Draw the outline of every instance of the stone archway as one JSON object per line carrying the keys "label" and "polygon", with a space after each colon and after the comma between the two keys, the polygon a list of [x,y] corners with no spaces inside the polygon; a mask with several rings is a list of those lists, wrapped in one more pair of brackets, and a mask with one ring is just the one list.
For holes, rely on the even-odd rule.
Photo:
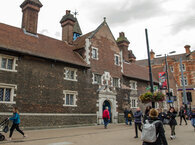
{"label": "stone archway", "polygon": [[99,124],[103,124],[102,113],[103,115],[103,106],[105,101],[108,102],[109,102],[111,110],[110,109],[111,113],[111,117],[112,123],[118,123],[118,116],[117,107],[118,107],[116,99],[116,93],[114,93],[110,91],[102,90],[104,91],[100,91],[99,94],[99,99],[97,101],[97,105],[98,109],[97,114],[97,123]]}

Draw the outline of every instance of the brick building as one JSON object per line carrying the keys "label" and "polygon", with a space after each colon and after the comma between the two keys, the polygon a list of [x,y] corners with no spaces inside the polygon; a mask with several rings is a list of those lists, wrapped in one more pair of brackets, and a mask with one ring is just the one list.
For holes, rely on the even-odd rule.
{"label": "brick building", "polygon": [[[111,119],[114,124],[123,121],[123,111],[125,107],[135,108],[139,105],[143,110],[145,106],[138,101],[138,96],[146,91],[149,84],[149,76],[147,68],[135,64],[135,57],[132,52],[128,50],[129,42],[122,31],[116,41],[105,19],[97,29],[87,34],[83,35],[76,18],[68,10],[60,21],[62,29],[62,40],[57,40],[37,33],[38,19],[38,14],[42,5],[39,0],[25,0],[21,5],[23,14],[22,27],[18,28],[0,23],[0,117],[4,119],[7,115],[11,115],[11,110],[12,106],[17,106],[21,112],[22,126],[32,127],[36,126],[59,126],[77,124],[83,124],[102,123],[102,111],[107,105],[111,114]],[[154,84],[158,86],[158,81],[154,80]]]}
{"label": "brick building", "polygon": [[[186,91],[188,102],[189,105],[195,105],[195,51],[190,52],[190,47],[189,45],[185,45],[184,47],[185,49],[185,53],[181,54],[173,55],[167,57],[167,60],[169,68],[169,74],[172,75],[173,75],[177,85],[177,98],[178,96],[180,106],[182,105],[183,101],[183,95],[181,74],[180,63],[180,59],[182,59],[182,64],[184,76],[184,80]],[[151,50],[152,66],[154,68],[162,67],[165,68],[165,57],[161,57],[155,58],[155,53],[152,51]],[[147,60],[140,60],[135,62],[139,65],[147,66]],[[164,70],[165,72],[165,69]]]}

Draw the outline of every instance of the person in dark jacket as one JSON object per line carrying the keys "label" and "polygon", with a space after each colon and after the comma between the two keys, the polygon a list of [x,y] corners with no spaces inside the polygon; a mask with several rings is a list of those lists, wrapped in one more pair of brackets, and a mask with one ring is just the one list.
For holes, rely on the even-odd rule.
{"label": "person in dark jacket", "polygon": [[147,106],[145,110],[144,119],[143,117],[143,122],[144,124],[146,119],[147,120],[149,116],[150,109],[153,108],[151,106]]}
{"label": "person in dark jacket", "polygon": [[195,130],[195,108],[193,108],[190,114],[191,123],[194,128],[194,132]]}
{"label": "person in dark jacket", "polygon": [[130,108],[128,115],[128,119],[130,127],[132,125],[133,113],[131,109]]}
{"label": "person in dark jacket", "polygon": [[158,117],[162,122],[163,124],[165,117],[166,119],[166,113],[162,110],[164,109],[159,108],[161,109],[158,109],[159,114]]}
{"label": "person in dark jacket", "polygon": [[186,125],[187,125],[186,117],[184,116],[186,116],[185,112],[186,112],[183,106],[182,105],[179,112],[180,120],[180,125],[182,125],[182,118],[184,120]]}
{"label": "person in dark jacket", "polygon": [[27,137],[26,136],[23,132],[24,131],[21,131],[19,127],[20,121],[20,117],[19,112],[17,107],[14,107],[13,110],[13,116],[7,119],[14,121],[13,122],[12,126],[10,130],[9,140],[11,140],[12,135],[14,130],[16,129],[17,131],[23,135],[23,137]]}
{"label": "person in dark jacket", "polygon": [[134,138],[138,138],[138,128],[141,132],[143,130],[141,129],[142,123],[142,113],[139,107],[136,109],[136,112],[134,114],[135,128],[135,134],[136,134]]}
{"label": "person in dark jacket", "polygon": [[126,107],[124,111],[124,116],[126,125],[128,125],[129,119],[128,121],[128,116],[129,112]]}
{"label": "person in dark jacket", "polygon": [[175,107],[171,107],[167,114],[167,118],[170,119],[169,125],[170,125],[171,130],[171,134],[170,138],[173,139],[175,139],[175,135],[176,135],[175,131],[175,127],[177,124],[177,122],[175,118],[176,118],[177,114],[177,113],[174,108]]}
{"label": "person in dark jacket", "polygon": [[148,117],[149,123],[153,123],[153,122],[158,120],[160,121],[155,123],[156,130],[157,140],[154,142],[153,143],[143,142],[143,145],[168,145],[165,135],[165,130],[164,130],[162,122],[158,119],[158,111],[154,109],[151,109],[149,113],[149,119]]}

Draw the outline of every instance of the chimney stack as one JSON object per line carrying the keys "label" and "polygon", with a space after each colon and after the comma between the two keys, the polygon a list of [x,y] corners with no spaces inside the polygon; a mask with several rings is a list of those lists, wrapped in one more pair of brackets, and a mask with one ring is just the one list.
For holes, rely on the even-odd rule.
{"label": "chimney stack", "polygon": [[184,47],[186,51],[186,54],[190,54],[191,50],[190,52],[190,47],[192,46],[188,45],[185,45]]}
{"label": "chimney stack", "polygon": [[63,17],[60,22],[62,27],[62,41],[65,41],[69,43],[70,44],[74,43],[73,42],[73,35],[74,25],[76,21],[76,20],[73,15],[72,15],[70,10],[66,10],[66,13]]}
{"label": "chimney stack", "polygon": [[22,9],[23,14],[22,23],[22,28],[26,30],[28,32],[33,34],[37,34],[38,17],[38,13],[39,13],[41,7],[43,6],[39,0],[25,0],[20,6]]}
{"label": "chimney stack", "polygon": [[152,61],[155,57],[155,54],[153,50],[151,48],[150,55]]}
{"label": "chimney stack", "polygon": [[125,33],[124,32],[120,32],[119,35],[119,37],[116,42],[117,42],[119,48],[122,50],[123,58],[124,61],[129,62],[129,58],[128,53],[129,55],[128,50],[128,48],[130,43],[126,37],[125,38]]}

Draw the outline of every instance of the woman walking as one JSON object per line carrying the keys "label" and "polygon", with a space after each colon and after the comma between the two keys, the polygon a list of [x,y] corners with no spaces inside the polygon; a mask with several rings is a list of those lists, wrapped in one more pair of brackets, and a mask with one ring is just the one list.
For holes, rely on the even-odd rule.
{"label": "woman walking", "polygon": [[20,121],[19,111],[17,107],[14,107],[13,110],[13,115],[10,119],[9,117],[8,119],[13,121],[12,128],[11,126],[9,138],[11,140],[12,135],[14,130],[16,129],[17,131],[23,135],[23,137],[26,137],[24,133],[23,134],[23,130],[22,132],[19,127]]}
{"label": "woman walking", "polygon": [[171,132],[171,136],[170,137],[171,139],[175,139],[176,138],[175,134],[176,135],[175,131],[175,127],[177,124],[177,122],[175,118],[176,118],[177,113],[174,108],[175,107],[171,107],[167,114],[167,118],[170,119],[169,126],[170,124]]}
{"label": "woman walking", "polygon": [[[164,130],[162,122],[158,119],[158,111],[155,109],[151,109],[149,113],[149,115],[148,119],[149,123],[154,123],[152,122],[156,121],[155,126],[156,130],[157,140],[155,142],[151,143],[147,142],[143,142],[143,145],[168,145],[165,135],[165,130]],[[158,120],[160,121],[157,121]]]}

